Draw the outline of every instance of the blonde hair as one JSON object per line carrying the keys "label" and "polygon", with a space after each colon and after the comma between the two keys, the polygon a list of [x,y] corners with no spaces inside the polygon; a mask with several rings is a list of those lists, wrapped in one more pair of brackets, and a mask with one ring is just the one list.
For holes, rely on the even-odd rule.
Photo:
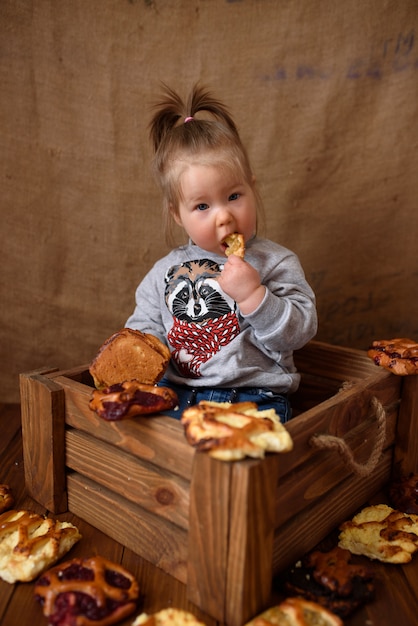
{"label": "blonde hair", "polygon": [[[181,198],[180,174],[183,168],[191,162],[209,165],[215,165],[228,171],[238,172],[243,181],[250,185],[255,195],[259,213],[262,212],[262,205],[246,149],[243,145],[236,126],[226,107],[203,87],[196,84],[185,103],[170,87],[163,85],[164,92],[161,98],[154,106],[155,112],[150,123],[150,137],[154,150],[153,168],[155,177],[163,195],[163,209],[165,221],[167,242],[172,238],[173,215],[177,217]],[[196,118],[197,113],[205,115]]]}

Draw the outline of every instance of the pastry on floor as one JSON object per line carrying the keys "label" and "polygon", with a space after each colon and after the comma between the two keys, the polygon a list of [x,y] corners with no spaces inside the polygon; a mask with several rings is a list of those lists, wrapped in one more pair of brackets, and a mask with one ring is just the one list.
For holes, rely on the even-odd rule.
{"label": "pastry on floor", "polygon": [[398,511],[384,504],[380,504],[364,508],[350,521],[344,522],[340,527],[339,546],[350,551],[351,553],[361,555],[384,562],[402,564],[410,562],[414,553],[418,550],[418,516]]}
{"label": "pastry on floor", "polygon": [[131,615],[136,609],[139,596],[139,586],[133,575],[123,567],[99,556],[84,559],[76,558],[56,566],[46,572],[40,577],[35,586],[35,599],[40,602],[44,615],[51,626],[108,626],[115,624]]}
{"label": "pastry on floor", "polygon": [[66,554],[81,537],[77,527],[67,522],[62,522],[43,517],[33,512],[24,510],[11,510],[0,515],[0,578],[10,583],[31,581]]}
{"label": "pastry on floor", "polygon": [[358,608],[374,598],[374,570],[366,565],[353,564],[351,552],[335,546],[331,551],[323,552],[318,550],[310,552],[284,574],[284,585],[286,592],[296,596],[300,596],[324,606],[344,619]]}

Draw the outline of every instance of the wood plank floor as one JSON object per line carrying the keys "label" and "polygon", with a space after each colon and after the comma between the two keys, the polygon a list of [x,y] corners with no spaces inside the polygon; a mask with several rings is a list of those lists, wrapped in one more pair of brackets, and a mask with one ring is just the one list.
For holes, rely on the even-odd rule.
{"label": "wood plank floor", "polygon": [[[83,521],[69,513],[57,516],[58,519],[73,522],[79,529],[84,538],[69,553],[68,558],[89,556],[98,554],[124,565],[136,576],[140,586],[142,596],[138,613],[143,610],[149,613],[171,606],[185,609],[191,611],[208,626],[214,626],[217,622],[204,614],[187,601],[185,586],[125,548]],[[416,626],[418,622],[418,555],[406,566],[390,565],[373,562],[376,573],[376,595],[375,600],[357,611],[345,621],[345,626]],[[0,404],[0,482],[10,485],[16,499],[16,507],[32,510],[42,514],[48,513],[43,508],[29,497],[25,492],[19,405]],[[43,617],[41,609],[33,597],[34,583],[20,583],[12,585],[0,580],[0,626],[41,626],[47,622]],[[271,605],[282,599],[281,589],[273,585]],[[121,626],[129,626],[132,622],[135,615],[121,622]],[[384,494],[378,494],[375,503],[384,501]]]}

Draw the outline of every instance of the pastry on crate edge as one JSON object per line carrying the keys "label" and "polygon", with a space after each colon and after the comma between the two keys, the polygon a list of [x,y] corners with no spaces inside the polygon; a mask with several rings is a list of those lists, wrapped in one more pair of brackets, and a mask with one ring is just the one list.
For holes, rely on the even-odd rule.
{"label": "pastry on crate edge", "polygon": [[136,380],[131,380],[121,383],[117,383],[105,388],[99,390],[95,389],[92,394],[89,404],[90,409],[94,411],[102,418],[108,421],[115,421],[130,418],[139,415],[146,415],[160,413],[175,408],[178,404],[178,398],[175,392],[171,388],[152,385],[148,385],[140,383]]}
{"label": "pastry on crate edge", "polygon": [[392,373],[402,376],[418,374],[418,343],[408,338],[397,338],[389,340],[379,340],[373,341],[372,346],[368,349],[367,354],[373,361],[376,365],[381,367]]}
{"label": "pastry on crate edge", "polygon": [[170,358],[170,350],[155,336],[136,330],[128,328],[124,328],[115,333],[104,342],[89,367],[89,371],[94,380],[94,384],[97,389],[105,388],[117,383],[135,379],[140,383],[154,385],[162,378],[167,368]]}
{"label": "pastry on crate edge", "polygon": [[266,452],[287,452],[293,449],[293,442],[291,436],[281,422],[274,409],[258,410],[257,404],[253,402],[229,403],[202,401],[184,411],[180,420],[184,428],[187,441],[199,451],[207,451],[210,456],[219,460],[226,461],[240,460],[247,456],[254,458],[263,458]]}

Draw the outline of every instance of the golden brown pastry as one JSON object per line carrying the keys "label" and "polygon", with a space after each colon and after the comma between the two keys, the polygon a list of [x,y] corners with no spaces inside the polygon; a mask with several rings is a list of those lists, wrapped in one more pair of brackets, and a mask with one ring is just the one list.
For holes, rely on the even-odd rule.
{"label": "golden brown pastry", "polygon": [[386,340],[374,341],[367,353],[369,357],[373,360],[375,364],[397,375],[412,375],[418,373],[418,343],[410,339],[404,338],[394,338],[396,339]]}
{"label": "golden brown pastry", "polygon": [[232,403],[221,403],[206,401],[200,403],[185,410],[182,415],[181,422],[185,429],[185,435],[188,442],[199,450],[208,451],[209,455],[220,460],[229,461],[239,460],[247,456],[257,458],[263,458],[266,452],[283,452],[290,451],[293,447],[293,443],[289,433],[281,423],[274,409],[259,411],[256,404],[252,402]]}
{"label": "golden brown pastry", "polygon": [[139,415],[144,415],[163,412],[175,408],[178,403],[178,398],[175,392],[169,388],[150,385],[142,384],[135,380],[121,382],[100,390],[94,390],[91,399],[89,403],[89,407],[105,420],[113,421],[130,418]]}
{"label": "golden brown pastry", "polygon": [[108,387],[114,384],[135,379],[140,383],[153,385],[161,379],[168,365],[170,357],[170,351],[160,340],[152,335],[128,328],[123,328],[106,340],[99,350],[89,369],[97,389]]}
{"label": "golden brown pastry", "polygon": [[224,243],[226,247],[225,249],[225,253],[228,257],[233,254],[243,259],[245,254],[245,244],[243,235],[238,233],[232,233],[224,239],[223,243]]}
{"label": "golden brown pastry", "polygon": [[389,494],[390,500],[395,509],[410,514],[418,515],[418,474],[411,473],[406,476],[401,476],[391,481],[389,485]]}
{"label": "golden brown pastry", "polygon": [[35,588],[35,598],[40,602],[45,616],[50,624],[73,624],[77,626],[107,626],[117,623],[132,614],[136,610],[139,593],[139,588],[137,582],[131,573],[121,566],[99,556],[83,559],[76,558],[59,565],[47,571],[37,582]]}
{"label": "golden brown pastry", "polygon": [[343,626],[342,620],[330,611],[316,603],[300,598],[288,598],[276,606],[271,607],[249,622],[244,626]]}
{"label": "golden brown pastry", "polygon": [[0,484],[0,514],[10,509],[14,506],[14,499],[11,488],[5,484]]}
{"label": "golden brown pastry", "polygon": [[348,550],[352,553],[366,556],[370,558],[389,563],[406,563],[412,560],[412,556],[418,549],[418,516],[397,511],[383,503],[365,508],[350,521],[345,522],[340,526],[339,547]]}
{"label": "golden brown pastry", "polygon": [[131,626],[204,626],[204,623],[200,621],[192,614],[186,611],[174,608],[167,608],[150,615],[143,613],[136,618]]}
{"label": "golden brown pastry", "polygon": [[45,518],[31,511],[19,510],[12,510],[1,514],[0,519],[0,578],[12,584],[17,581],[26,582],[33,580],[70,550],[75,543],[81,539],[81,535],[76,527],[67,522],[60,522],[49,518]]}

